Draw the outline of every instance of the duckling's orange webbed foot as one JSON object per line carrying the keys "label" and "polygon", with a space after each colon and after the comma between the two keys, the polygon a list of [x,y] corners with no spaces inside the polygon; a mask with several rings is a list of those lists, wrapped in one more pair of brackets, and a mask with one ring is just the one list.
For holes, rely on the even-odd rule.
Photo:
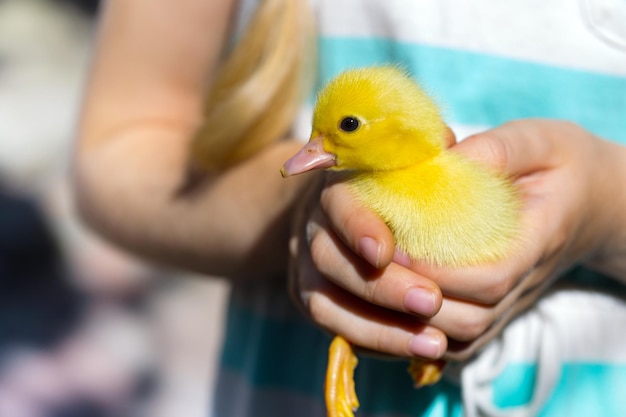
{"label": "duckling's orange webbed foot", "polygon": [[355,390],[354,375],[354,370],[358,362],[358,360],[352,349],[350,343],[340,336],[336,336],[330,345],[325,387],[325,398],[328,417],[353,417],[359,405]]}
{"label": "duckling's orange webbed foot", "polygon": [[441,378],[446,362],[442,360],[430,361],[414,358],[413,358],[410,363],[408,370],[409,373],[413,379],[415,388],[419,388],[428,385],[432,385],[438,382]]}

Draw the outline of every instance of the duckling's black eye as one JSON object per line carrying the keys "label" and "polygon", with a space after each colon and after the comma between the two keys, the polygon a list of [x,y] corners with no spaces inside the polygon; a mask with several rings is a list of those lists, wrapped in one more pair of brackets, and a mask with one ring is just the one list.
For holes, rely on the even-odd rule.
{"label": "duckling's black eye", "polygon": [[352,132],[358,129],[360,125],[359,121],[357,118],[350,116],[343,118],[340,123],[339,126],[342,131],[348,132]]}

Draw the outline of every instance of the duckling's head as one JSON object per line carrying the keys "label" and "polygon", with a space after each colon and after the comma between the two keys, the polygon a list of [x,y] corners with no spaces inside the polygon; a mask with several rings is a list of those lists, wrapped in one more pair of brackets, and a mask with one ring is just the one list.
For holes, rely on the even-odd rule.
{"label": "duckling's head", "polygon": [[307,145],[283,166],[282,175],[286,176],[321,168],[367,172],[396,170],[420,163],[437,155],[445,148],[446,135],[451,134],[433,100],[404,72],[395,67],[384,66],[351,70],[344,72],[331,81],[319,95],[314,109],[312,134]]}

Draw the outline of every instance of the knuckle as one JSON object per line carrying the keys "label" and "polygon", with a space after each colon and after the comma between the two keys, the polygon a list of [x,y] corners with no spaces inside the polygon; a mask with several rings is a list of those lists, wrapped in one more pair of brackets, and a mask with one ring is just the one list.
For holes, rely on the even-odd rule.
{"label": "knuckle", "polygon": [[467,315],[458,322],[459,326],[456,334],[452,335],[454,339],[465,342],[475,340],[485,333],[485,331],[491,326],[491,321],[487,314],[476,314],[472,315]]}
{"label": "knuckle", "polygon": [[494,165],[496,167],[500,170],[506,171],[509,164],[510,156],[510,147],[507,140],[500,135],[492,132],[489,136],[489,140],[485,142],[490,159]]}
{"label": "knuckle", "polygon": [[326,212],[332,207],[333,199],[333,194],[332,187],[326,187],[322,189],[320,196],[320,205],[325,212]]}
{"label": "knuckle", "polygon": [[320,325],[324,325],[326,324],[328,308],[324,298],[320,294],[314,293],[308,297],[306,305],[310,318],[316,323]]}
{"label": "knuckle", "polygon": [[359,218],[356,216],[344,216],[338,219],[335,225],[335,229],[338,234],[347,240],[351,237],[355,228],[355,221]]}
{"label": "knuckle", "polygon": [[364,285],[363,290],[362,298],[366,301],[370,303],[377,304],[379,284],[379,279],[373,279],[368,282]]}
{"label": "knuckle", "polygon": [[373,351],[385,354],[400,355],[406,354],[405,349],[398,349],[397,342],[396,338],[389,334],[388,330],[382,327],[379,327],[372,330],[369,335],[369,339],[365,342],[370,345],[370,347]]}
{"label": "knuckle", "polygon": [[489,305],[493,305],[497,304],[508,295],[512,287],[512,283],[510,279],[496,279],[489,283],[489,285],[481,292],[480,297],[480,301],[484,303]]}
{"label": "knuckle", "polygon": [[384,358],[389,356],[394,357],[408,357],[412,355],[404,345],[408,345],[408,343],[403,343],[388,330],[384,327],[375,325],[370,325],[361,332],[356,333],[352,333],[349,339],[360,353],[374,356],[380,358]]}
{"label": "knuckle", "polygon": [[499,171],[506,169],[508,165],[510,150],[507,142],[507,138],[503,137],[502,131],[498,130],[492,130],[473,135],[467,138],[464,142],[471,143],[478,151],[481,160],[488,161],[489,165]]}
{"label": "knuckle", "polygon": [[555,120],[553,121],[543,121],[546,123],[552,123],[559,127],[560,130],[566,130],[570,132],[574,136],[579,133],[584,132],[584,129],[578,124],[572,121],[568,120]]}
{"label": "knuckle", "polygon": [[359,232],[362,221],[360,214],[362,214],[361,206],[356,198],[355,199],[346,185],[336,184],[326,188],[322,191],[320,203],[321,208],[332,227],[332,229],[345,239],[349,241],[351,237]]}
{"label": "knuckle", "polygon": [[346,195],[345,189],[342,189],[346,186],[336,182],[329,185],[325,186],[322,190],[320,194],[320,205],[325,212],[329,212],[336,208],[342,200],[341,201],[341,197]]}
{"label": "knuckle", "polygon": [[311,259],[316,268],[320,269],[321,266],[325,265],[325,261],[328,256],[330,240],[325,232],[319,232],[311,237],[310,246]]}

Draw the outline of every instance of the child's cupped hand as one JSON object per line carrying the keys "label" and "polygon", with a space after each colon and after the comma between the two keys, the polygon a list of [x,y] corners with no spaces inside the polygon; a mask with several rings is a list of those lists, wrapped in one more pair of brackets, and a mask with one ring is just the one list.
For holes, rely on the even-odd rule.
{"label": "child's cupped hand", "polygon": [[456,269],[430,266],[426,263],[412,261],[395,250],[391,232],[379,218],[356,201],[346,185],[328,175],[305,195],[295,216],[291,244],[290,284],[292,293],[314,322],[333,333],[341,335],[360,348],[403,357],[417,356],[432,359],[464,360],[497,335],[512,318],[531,306],[559,275],[575,264],[586,263],[610,273],[623,274],[620,263],[625,251],[626,220],[621,212],[626,204],[626,152],[623,147],[601,140],[576,125],[567,122],[544,120],[520,120],[480,133],[452,146],[452,150],[507,174],[517,186],[522,203],[520,233],[511,254],[497,263]]}

